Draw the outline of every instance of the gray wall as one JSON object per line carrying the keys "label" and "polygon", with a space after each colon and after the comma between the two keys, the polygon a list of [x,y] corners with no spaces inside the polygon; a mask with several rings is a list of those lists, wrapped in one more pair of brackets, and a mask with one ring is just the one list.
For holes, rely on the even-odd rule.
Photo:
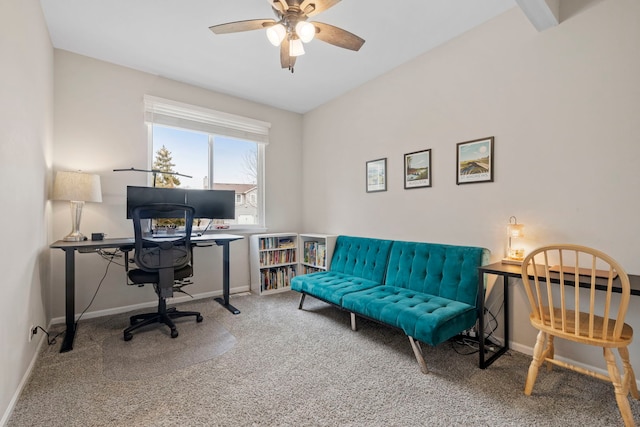
{"label": "gray wall", "polygon": [[2,296],[0,300],[0,400],[0,426],[3,422],[15,394],[36,353],[39,340],[27,341],[30,325],[46,325],[45,290],[49,282],[49,269],[50,211],[46,196],[50,178],[52,118],[53,114],[53,53],[39,1],[35,0],[0,1],[0,183],[0,216],[3,225],[2,238],[3,244],[0,268],[2,275]]}
{"label": "gray wall", "polygon": [[[314,190],[303,193],[303,224],[306,231],[482,246],[491,249],[493,262],[504,256],[507,221],[514,214],[525,226],[527,250],[546,243],[569,242],[596,247],[614,256],[631,273],[640,274],[640,225],[637,220],[640,200],[635,196],[640,185],[637,162],[640,157],[640,54],[640,2],[629,0],[589,2],[591,7],[561,9],[562,24],[539,34],[518,7],[319,108],[304,117],[303,175],[305,188]],[[495,182],[456,186],[456,143],[495,135]],[[433,188],[403,190],[403,154],[432,148]],[[520,284],[513,286],[512,326],[514,347],[526,352],[535,344],[535,332],[528,323],[528,309]],[[365,161],[388,157],[388,192],[365,193]],[[558,354],[603,368],[601,350],[590,352],[558,344]],[[640,328],[640,312],[632,309],[627,322]],[[640,365],[640,345],[635,343],[630,352],[635,365]],[[489,300],[494,312],[499,311],[498,293]],[[640,304],[640,297],[633,297],[633,304]],[[564,2],[577,7],[577,2]]]}

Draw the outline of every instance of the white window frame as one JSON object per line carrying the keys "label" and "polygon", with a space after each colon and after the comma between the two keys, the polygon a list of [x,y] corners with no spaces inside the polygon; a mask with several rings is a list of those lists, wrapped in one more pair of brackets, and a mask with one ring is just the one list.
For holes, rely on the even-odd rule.
{"label": "white window frame", "polygon": [[[214,135],[225,136],[257,143],[257,177],[258,198],[257,202],[258,212],[258,224],[232,224],[229,229],[266,230],[265,213],[265,149],[269,141],[269,132],[271,123],[218,111],[153,96],[144,95],[144,115],[148,130],[148,167],[152,169],[153,157],[153,134],[152,130],[153,124],[209,134],[210,145]],[[209,174],[209,188],[212,188],[213,180],[212,169]],[[211,168],[213,153],[209,152],[209,164]]]}

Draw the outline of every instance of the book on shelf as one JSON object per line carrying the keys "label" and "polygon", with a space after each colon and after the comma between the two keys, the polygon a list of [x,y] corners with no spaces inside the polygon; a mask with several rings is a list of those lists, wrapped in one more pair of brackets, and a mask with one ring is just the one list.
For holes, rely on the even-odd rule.
{"label": "book on shelf", "polygon": [[270,249],[274,247],[274,238],[272,237],[267,237],[265,238],[261,238],[260,241],[260,249],[263,250]]}
{"label": "book on shelf", "polygon": [[261,270],[261,287],[262,291],[281,289],[290,287],[291,279],[296,276],[296,266],[286,266],[282,267],[278,267]]}
{"label": "book on shelf", "polygon": [[317,249],[318,241],[304,241],[304,254],[303,258],[305,263],[315,265],[317,261],[316,259],[317,255]]}
{"label": "book on shelf", "polygon": [[322,243],[318,243],[317,247],[316,256],[316,260],[315,265],[322,267],[325,267],[326,265],[325,261],[326,257],[326,244]]}
{"label": "book on shelf", "polygon": [[316,267],[307,265],[303,265],[302,268],[302,274],[309,274],[319,272],[325,270]]}
{"label": "book on shelf", "polygon": [[295,249],[285,249],[283,250],[278,250],[266,252],[261,252],[259,255],[260,267],[280,264],[295,263],[296,261],[296,253]]}
{"label": "book on shelf", "polygon": [[286,238],[280,238],[278,242],[278,247],[281,248],[295,248],[296,245],[294,239],[293,239],[289,237],[284,237]]}

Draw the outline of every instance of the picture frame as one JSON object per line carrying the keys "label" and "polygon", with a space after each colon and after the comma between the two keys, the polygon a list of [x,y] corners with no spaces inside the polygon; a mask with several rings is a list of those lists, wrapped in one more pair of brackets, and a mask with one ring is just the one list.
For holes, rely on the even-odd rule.
{"label": "picture frame", "polygon": [[409,189],[431,187],[431,149],[424,150],[408,153],[404,155],[404,188]]}
{"label": "picture frame", "polygon": [[456,185],[466,184],[488,182],[493,182],[494,178],[494,136],[463,142],[457,144],[456,161]]}
{"label": "picture frame", "polygon": [[366,162],[366,190],[368,193],[373,192],[387,191],[386,167],[387,169],[387,158],[382,158],[380,159],[372,160]]}

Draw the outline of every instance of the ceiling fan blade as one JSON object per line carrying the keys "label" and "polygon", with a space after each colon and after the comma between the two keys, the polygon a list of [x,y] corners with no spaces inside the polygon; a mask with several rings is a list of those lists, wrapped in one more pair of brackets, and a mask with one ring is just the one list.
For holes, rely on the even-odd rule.
{"label": "ceiling fan blade", "polygon": [[289,6],[286,1],[287,0],[267,0],[273,9],[274,9],[282,13],[282,12],[286,11],[289,7]]}
{"label": "ceiling fan blade", "polygon": [[320,13],[330,8],[340,2],[342,0],[305,0],[300,4],[300,8],[307,16],[311,17]]}
{"label": "ceiling fan blade", "polygon": [[275,25],[276,21],[272,19],[255,19],[253,20],[249,20],[239,21],[216,25],[209,27],[212,32],[216,34],[223,34],[247,31],[262,29]]}
{"label": "ceiling fan blade", "polygon": [[317,22],[311,22],[316,28],[316,38],[328,43],[343,48],[358,51],[365,42],[365,40],[356,35],[337,27],[325,23]]}
{"label": "ceiling fan blade", "polygon": [[280,55],[281,67],[284,69],[288,69],[292,70],[294,66],[296,61],[296,57],[290,56],[290,44],[289,39],[285,37],[281,44]]}

